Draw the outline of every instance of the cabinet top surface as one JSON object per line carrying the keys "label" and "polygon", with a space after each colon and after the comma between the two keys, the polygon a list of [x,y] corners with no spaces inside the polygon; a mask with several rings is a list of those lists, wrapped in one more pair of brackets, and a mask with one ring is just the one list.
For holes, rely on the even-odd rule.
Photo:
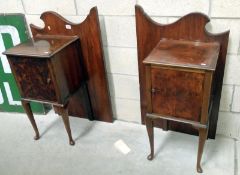
{"label": "cabinet top surface", "polygon": [[27,40],[27,41],[13,47],[5,51],[3,54],[17,56],[25,56],[38,57],[42,57],[47,58],[52,56],[70,44],[78,39],[78,37],[76,36],[68,36],[48,35],[38,35],[34,38],[31,38]]}
{"label": "cabinet top surface", "polygon": [[175,40],[161,39],[157,45],[144,60],[143,63],[147,64],[167,66],[178,67],[190,68],[206,70],[210,70],[214,71],[215,70],[218,58],[220,46],[219,43],[215,42],[207,42],[193,41],[179,40]]}

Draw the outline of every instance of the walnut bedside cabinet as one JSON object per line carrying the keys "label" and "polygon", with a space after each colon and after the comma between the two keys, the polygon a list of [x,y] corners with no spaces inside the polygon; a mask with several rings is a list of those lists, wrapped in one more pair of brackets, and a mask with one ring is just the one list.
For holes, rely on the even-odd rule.
{"label": "walnut bedside cabinet", "polygon": [[150,142],[151,152],[147,159],[152,160],[154,155],[154,143],[153,132],[154,120],[161,119],[180,122],[189,124],[199,129],[199,143],[197,163],[197,172],[203,172],[200,165],[204,144],[207,138],[208,128],[208,116],[209,104],[211,97],[212,78],[216,68],[219,52],[219,43],[215,42],[207,42],[189,41],[181,40],[161,39],[157,45],[143,62],[146,66],[146,79],[147,101],[146,125]]}
{"label": "walnut bedside cabinet", "polygon": [[[68,104],[69,98],[77,92],[80,87],[84,87],[85,85],[83,72],[79,57],[81,56],[78,50],[80,42],[78,36],[37,35],[34,39],[32,38],[25,42],[7,50],[4,54],[6,54],[22,97],[22,104],[33,127],[35,132],[35,140],[39,139],[39,134],[30,105],[30,101],[52,104],[56,112],[61,115],[68,135],[70,145],[76,144],[72,138],[68,113]],[[85,87],[85,92],[87,95],[87,88]],[[84,99],[88,101],[88,98]]]}
{"label": "walnut bedside cabinet", "polygon": [[227,52],[229,35],[229,31],[216,34],[211,33],[206,30],[206,25],[211,20],[204,14],[196,12],[188,14],[169,24],[160,24],[155,21],[145,12],[141,6],[137,5],[135,7],[138,61],[140,89],[141,117],[142,123],[147,125],[151,149],[151,153],[147,158],[152,160],[154,155],[153,136],[153,126],[161,128],[166,131],[168,130],[190,134],[199,136],[199,146],[197,162],[197,171],[202,172],[200,164],[205,140],[208,138],[215,139],[221,97],[225,64]]}

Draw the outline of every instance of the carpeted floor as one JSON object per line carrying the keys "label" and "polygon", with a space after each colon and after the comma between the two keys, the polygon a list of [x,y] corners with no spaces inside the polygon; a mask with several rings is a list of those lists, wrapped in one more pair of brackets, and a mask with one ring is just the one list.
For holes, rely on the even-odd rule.
{"label": "carpeted floor", "polygon": [[[155,129],[155,159],[149,162],[146,158],[149,152],[149,144],[146,130],[144,126],[138,124],[116,121],[113,123],[108,123],[92,121],[71,117],[70,121],[73,135],[76,143],[75,146],[69,146],[67,136],[61,118],[56,115],[51,111],[47,116],[36,115],[36,119],[41,135],[41,139],[37,141],[33,141],[33,130],[25,114],[18,114],[0,113],[0,175],[119,175],[121,174],[128,175],[190,175],[197,174],[195,169],[197,153],[198,137],[188,135],[169,131],[165,132],[160,129]],[[216,140],[208,140],[205,147],[202,164],[204,175],[234,175],[236,172],[236,161],[235,157],[236,151],[236,142],[232,139],[221,136],[217,136]],[[131,150],[128,154],[124,154],[115,147],[114,143],[121,139]]]}

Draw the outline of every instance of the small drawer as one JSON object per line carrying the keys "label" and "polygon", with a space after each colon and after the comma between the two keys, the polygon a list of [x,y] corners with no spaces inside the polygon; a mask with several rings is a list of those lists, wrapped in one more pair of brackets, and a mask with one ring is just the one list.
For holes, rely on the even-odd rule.
{"label": "small drawer", "polygon": [[57,102],[57,98],[53,82],[53,80],[49,71],[48,66],[47,59],[43,58],[33,58],[15,57],[10,59],[10,64],[12,64],[12,69],[14,69],[15,75],[16,80],[17,78],[18,85],[20,89],[22,97],[25,98],[43,101]]}
{"label": "small drawer", "polygon": [[161,114],[164,115],[168,115],[176,117],[196,121],[200,121],[201,108],[203,95],[203,91],[204,73],[189,72],[172,69],[156,68],[152,68],[151,73],[151,77],[152,89],[151,93],[152,101],[152,107],[153,113]]}

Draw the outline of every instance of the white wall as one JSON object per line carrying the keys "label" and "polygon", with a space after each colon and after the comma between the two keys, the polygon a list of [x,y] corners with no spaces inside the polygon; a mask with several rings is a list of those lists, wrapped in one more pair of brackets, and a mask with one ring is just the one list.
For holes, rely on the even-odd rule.
{"label": "white wall", "polygon": [[239,128],[240,124],[240,60],[239,56],[240,52],[239,46],[240,42],[240,0],[234,0],[180,0],[122,0],[120,1],[114,0],[26,0],[6,0],[0,3],[0,9],[1,13],[13,13],[20,12],[26,14],[27,22],[42,26],[43,24],[39,17],[41,13],[47,10],[56,11],[66,18],[74,22],[80,22],[85,19],[91,7],[98,6],[100,18],[106,65],[109,81],[110,90],[114,113],[115,118],[122,120],[131,121],[140,123],[140,112],[139,89],[137,59],[135,17],[134,5],[139,3],[151,17],[158,22],[165,23],[170,23],[176,20],[181,16],[194,11],[202,12],[206,14],[210,17],[212,22],[207,27],[208,30],[214,32],[222,32],[229,29],[231,30],[228,52],[228,60],[226,66],[222,96],[220,113],[217,132],[229,136],[236,138],[240,138]]}

